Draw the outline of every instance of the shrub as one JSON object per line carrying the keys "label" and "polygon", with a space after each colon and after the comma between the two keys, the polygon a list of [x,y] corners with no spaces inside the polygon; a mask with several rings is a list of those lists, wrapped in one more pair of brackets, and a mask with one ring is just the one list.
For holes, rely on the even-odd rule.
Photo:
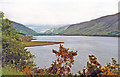
{"label": "shrub", "polygon": [[55,53],[57,58],[58,59],[54,61],[51,65],[52,65],[48,70],[48,72],[56,75],[69,75],[70,73],[70,69],[74,63],[74,56],[78,55],[77,54],[77,50],[76,52],[70,51],[68,51],[69,49],[64,48],[63,45],[60,44],[59,51],[53,50],[53,53]]}

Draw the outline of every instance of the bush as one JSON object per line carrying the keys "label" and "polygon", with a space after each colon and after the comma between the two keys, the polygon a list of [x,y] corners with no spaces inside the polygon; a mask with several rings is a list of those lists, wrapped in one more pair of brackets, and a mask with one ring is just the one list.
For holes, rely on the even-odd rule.
{"label": "bush", "polygon": [[27,50],[26,48],[25,50],[25,44],[24,46],[23,40],[20,34],[18,33],[20,32],[17,32],[15,27],[13,27],[12,23],[13,22],[7,19],[3,19],[2,17],[2,23],[1,22],[0,24],[2,24],[2,66],[4,67],[4,65],[12,65],[10,64],[14,65],[21,70],[23,70],[24,67],[29,66],[30,66],[32,69],[35,65],[32,60],[34,56],[35,55],[33,55],[28,51]]}

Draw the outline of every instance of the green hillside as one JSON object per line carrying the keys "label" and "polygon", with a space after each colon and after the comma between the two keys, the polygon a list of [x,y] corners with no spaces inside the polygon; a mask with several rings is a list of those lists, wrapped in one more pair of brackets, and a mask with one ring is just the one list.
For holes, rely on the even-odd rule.
{"label": "green hillside", "polygon": [[19,31],[21,33],[28,35],[34,35],[38,33],[33,30],[19,23],[14,22],[12,23],[14,27],[17,27],[17,31]]}
{"label": "green hillside", "polygon": [[61,33],[67,29],[69,27],[67,26],[62,26],[64,27],[54,28],[49,30],[44,33],[48,34],[57,34]]}
{"label": "green hillside", "polygon": [[103,35],[116,36],[120,34],[120,31],[118,31],[118,22],[120,22],[120,19],[118,19],[118,16],[120,13],[116,13],[118,14],[104,16],[90,21],[79,23],[66,26],[58,28],[56,28],[49,30],[44,33],[49,34],[58,34],[73,35]]}

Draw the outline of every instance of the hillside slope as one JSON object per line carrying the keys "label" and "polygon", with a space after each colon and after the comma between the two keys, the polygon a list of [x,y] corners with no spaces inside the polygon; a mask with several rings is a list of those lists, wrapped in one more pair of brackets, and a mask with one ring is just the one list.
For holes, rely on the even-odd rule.
{"label": "hillside slope", "polygon": [[28,35],[34,35],[38,33],[33,30],[19,23],[13,22],[13,26],[16,27],[17,27],[17,31],[19,31],[21,33]]}
{"label": "hillside slope", "polygon": [[109,35],[112,36],[110,35],[115,36],[119,34],[120,34],[120,31],[118,31],[118,22],[120,22],[120,18],[118,18],[118,15],[120,15],[120,13],[116,13],[118,14],[104,16],[90,21],[79,23],[66,26],[58,28],[56,28],[49,30],[44,33],[49,34],[59,34],[74,35]]}
{"label": "hillside slope", "polygon": [[60,34],[68,28],[70,26],[65,26],[61,27],[53,28],[51,29],[46,31],[45,34]]}

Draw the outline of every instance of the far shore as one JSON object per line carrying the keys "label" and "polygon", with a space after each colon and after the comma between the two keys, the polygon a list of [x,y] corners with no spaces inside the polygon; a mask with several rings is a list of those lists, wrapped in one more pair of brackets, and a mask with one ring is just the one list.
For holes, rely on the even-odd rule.
{"label": "far shore", "polygon": [[42,35],[33,35],[36,36],[90,36],[103,37],[120,37],[120,35],[85,35],[73,34],[59,34],[53,35],[55,34],[51,35],[53,34],[42,34],[44,35],[40,34]]}

